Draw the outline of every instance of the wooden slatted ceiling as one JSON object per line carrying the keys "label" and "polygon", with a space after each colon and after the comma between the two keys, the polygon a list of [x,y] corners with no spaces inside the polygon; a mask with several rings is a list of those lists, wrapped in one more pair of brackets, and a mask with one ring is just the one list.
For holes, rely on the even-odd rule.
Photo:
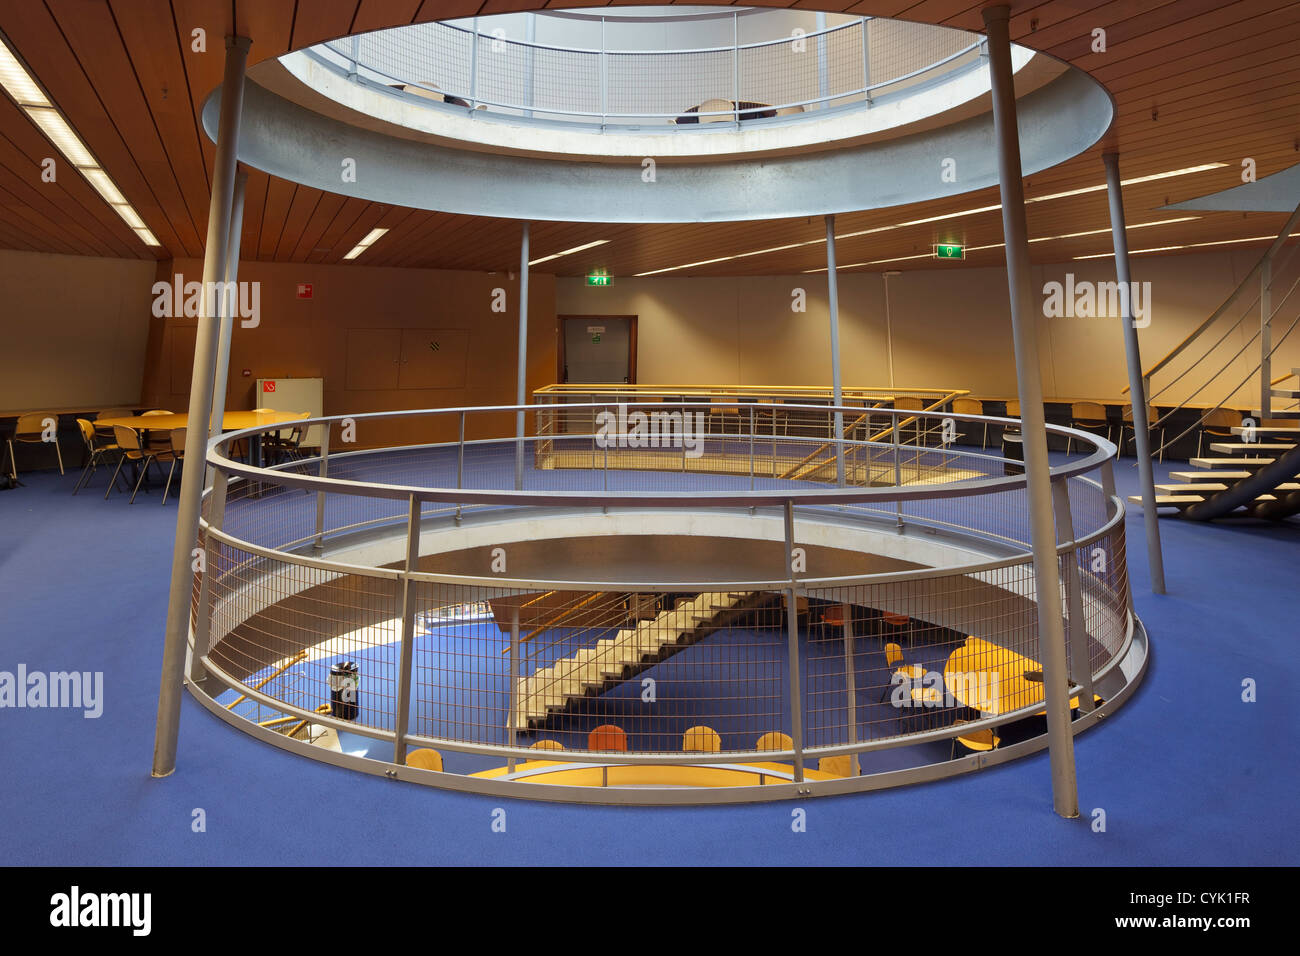
{"label": "wooden slatted ceiling", "polygon": [[[100,256],[197,257],[203,251],[214,148],[198,124],[201,105],[221,79],[223,36],[235,30],[254,39],[249,64],[336,36],[439,18],[537,9],[534,0],[34,0],[0,5],[0,27],[164,246],[148,249],[79,175],[66,168],[55,183],[40,182],[40,161],[54,151],[21,112],[0,95],[0,247]],[[1226,162],[1224,169],[1128,187],[1124,199],[1131,224],[1177,217],[1158,206],[1238,184],[1242,158],[1255,158],[1259,177],[1300,162],[1300,6],[1289,0],[1023,0],[1012,3],[1012,39],[1085,69],[1109,88],[1118,105],[1118,119],[1102,145],[1026,182],[1029,197],[1099,184],[1102,148],[1119,148],[1125,178],[1210,162]],[[369,265],[502,270],[517,268],[520,223],[406,209],[328,194],[250,170],[242,235],[245,259],[335,263],[373,227],[391,230],[356,262]],[[539,257],[603,237],[610,243],[542,267],[575,275],[599,266],[623,276],[823,237],[820,218],[738,224],[622,225],[539,223],[532,228],[533,256]],[[841,240],[838,259],[852,263],[922,254],[936,241],[963,241],[969,248],[1001,242],[1000,214],[988,212]],[[984,4],[963,0],[749,0],[743,5],[799,8],[893,17],[980,31]],[[1133,231],[1134,249],[1264,235],[1280,228],[1282,214],[1209,213],[1194,221]],[[1106,194],[1096,192],[1029,206],[1031,237],[1054,236],[1107,227]],[[795,273],[824,266],[824,244],[815,244],[667,273],[672,276]],[[997,190],[989,189],[952,199],[838,217],[839,234],[998,203]],[[1108,249],[1108,234],[1033,243],[1035,262],[1062,261]],[[642,5],[645,0],[552,0],[548,8]],[[972,265],[1001,264],[1000,247],[968,254]],[[1108,52],[1092,52],[1092,29],[1106,28]],[[191,30],[206,30],[207,53],[191,50]],[[930,267],[927,259],[866,267],[872,269]]]}

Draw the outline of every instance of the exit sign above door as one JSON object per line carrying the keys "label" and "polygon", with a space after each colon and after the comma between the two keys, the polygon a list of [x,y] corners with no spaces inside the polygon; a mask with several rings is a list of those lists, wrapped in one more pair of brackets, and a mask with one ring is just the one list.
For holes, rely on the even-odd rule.
{"label": "exit sign above door", "polygon": [[590,274],[586,276],[586,284],[589,286],[612,286],[613,282],[613,277],[603,274]]}
{"label": "exit sign above door", "polygon": [[934,258],[939,259],[943,259],[964,260],[964,246],[957,244],[936,244],[934,247]]}

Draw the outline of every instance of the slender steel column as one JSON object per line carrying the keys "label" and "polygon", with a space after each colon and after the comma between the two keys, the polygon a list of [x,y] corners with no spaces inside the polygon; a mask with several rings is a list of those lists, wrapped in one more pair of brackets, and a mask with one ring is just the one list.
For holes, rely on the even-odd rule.
{"label": "slender steel column", "polygon": [[[520,729],[519,697],[518,693],[519,675],[518,652],[520,621],[520,606],[516,605],[512,610],[509,655],[509,698],[510,716],[508,730],[508,746],[514,748],[517,744],[517,729]],[[516,761],[513,755],[507,758],[507,773],[513,773]],[[522,601],[522,595],[517,595],[518,600]]]}
{"label": "slender steel column", "polygon": [[[227,394],[229,364],[234,315],[238,301],[237,291],[231,298],[231,294],[223,295],[220,300],[220,328],[214,382],[209,439],[221,435]],[[227,290],[237,289],[245,191],[248,175],[246,169],[237,169],[230,218],[228,249],[226,257],[225,280]]]}
{"label": "slender steel column", "polygon": [[[838,287],[834,227],[835,218],[832,214],[825,217],[827,241],[828,289],[833,395],[833,403],[838,410],[843,404],[840,351]],[[844,428],[843,411],[836,410],[834,414],[836,449],[836,464],[837,486],[845,486],[844,439]]]}
{"label": "slender steel column", "polygon": [[394,750],[393,763],[405,764],[407,751],[406,736],[408,732],[415,633],[414,623],[415,603],[414,585],[409,576],[418,569],[420,542],[420,500],[411,494],[409,501],[406,552],[403,575],[396,583],[396,599],[401,611],[401,626],[394,723]]}
{"label": "slender steel column", "polygon": [[786,571],[791,584],[785,593],[789,679],[789,702],[791,710],[791,734],[794,749],[793,776],[796,783],[804,780],[804,748],[798,641],[798,598],[793,567],[794,527],[793,502],[787,499],[784,508],[784,518],[786,553]]}
{"label": "slender steel column", "polygon": [[1271,258],[1265,258],[1261,270],[1260,314],[1261,322],[1260,406],[1260,426],[1272,416],[1271,405],[1272,392],[1271,373]]}
{"label": "slender steel column", "polygon": [[[1149,439],[1149,426],[1147,410],[1147,394],[1143,377],[1138,336],[1132,315],[1131,294],[1121,294],[1123,309],[1122,320],[1130,393],[1134,398],[1132,405],[1132,418],[1143,505],[1145,537],[1152,591],[1158,594],[1165,594],[1164,570]],[[1117,279],[1121,289],[1131,290],[1128,248],[1117,153],[1108,152],[1102,155],[1106,173]]]}
{"label": "slender steel column", "polygon": [[1065,640],[1050,483],[1050,475],[1029,255],[1009,32],[1009,6],[983,9],[988,42],[995,139],[997,148],[1013,337],[1022,417],[1023,448],[1036,588],[1039,649],[1043,667],[1054,807],[1059,816],[1078,817],[1077,785],[1070,721]]}
{"label": "slender steel column", "polygon": [[[227,253],[246,60],[250,39],[228,36],[205,253],[203,305],[196,336],[188,421],[195,424],[187,430],[185,457],[194,463],[204,461],[207,436],[202,424],[210,420],[219,321],[213,309],[213,296],[206,294],[225,273],[225,257]],[[170,775],[175,768],[182,686],[189,631],[192,551],[196,544],[205,468],[193,467],[183,472],[173,553],[152,773],[156,778]]]}
{"label": "slender steel column", "polygon": [[[530,223],[524,222],[522,230],[520,272],[520,293],[518,335],[517,386],[516,404],[523,407],[526,403],[527,343],[529,272]],[[515,490],[522,490],[523,483],[525,414],[521,409],[516,415],[516,439]]]}

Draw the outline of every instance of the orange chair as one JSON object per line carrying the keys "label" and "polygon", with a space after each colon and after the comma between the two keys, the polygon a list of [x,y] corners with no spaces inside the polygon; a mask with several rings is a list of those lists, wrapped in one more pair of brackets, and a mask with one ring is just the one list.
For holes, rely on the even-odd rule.
{"label": "orange chair", "polygon": [[625,732],[619,727],[615,725],[600,725],[592,730],[588,736],[588,749],[592,751],[602,751],[627,752],[627,737]]}

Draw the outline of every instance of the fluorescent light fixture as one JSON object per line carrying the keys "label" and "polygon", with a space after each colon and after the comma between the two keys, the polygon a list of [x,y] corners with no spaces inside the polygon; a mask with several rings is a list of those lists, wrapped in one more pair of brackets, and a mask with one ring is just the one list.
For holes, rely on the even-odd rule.
{"label": "fluorescent light fixture", "polygon": [[[837,241],[897,229],[994,211],[1002,210],[1002,203],[994,204],[836,235]],[[825,237],[803,242],[690,263],[636,274],[639,277],[655,275],[689,268],[825,242]],[[1124,186],[1222,168],[1229,164],[1216,162],[1123,180],[1120,185]],[[1035,203],[1105,190],[1108,186],[1105,183],[1026,199],[1026,203]],[[932,257],[932,253],[838,266],[839,269]],[[1092,231],[1030,240],[1036,242],[1110,232],[1109,228]],[[1130,225],[1128,229],[1186,221],[1200,217],[1191,216],[1135,225]],[[824,268],[804,270],[802,275],[828,271]],[[998,247],[985,246],[967,250],[972,251]]]}
{"label": "fluorescent light fixture", "polygon": [[[1108,234],[1112,232],[1111,227],[1046,237],[1031,238],[1030,243],[1058,240],[1102,234]],[[1129,231],[1147,227],[1164,225],[1196,220],[1202,218],[1198,216],[1186,216],[1157,221],[1128,224],[1126,228]]]}
{"label": "fluorescent light fixture", "polygon": [[20,106],[50,106],[49,101],[36,83],[4,43],[0,43],[0,84]]}
{"label": "fluorescent light fixture", "polygon": [[530,261],[529,266],[534,266],[608,243],[608,239],[602,239],[574,247],[554,254]]}
{"label": "fluorescent light fixture", "polygon": [[355,246],[343,257],[346,260],[355,259],[373,243],[389,231],[389,228],[377,228],[373,229]]}
{"label": "fluorescent light fixture", "polygon": [[[1134,250],[1130,250],[1130,255],[1195,248],[1228,245],[1257,241],[1274,240],[1278,237],[1271,235],[1263,236],[1166,246]],[[1076,260],[1113,257],[1113,252],[1086,255],[1072,257]]]}
{"label": "fluorescent light fixture", "polygon": [[127,201],[117,188],[108,175],[100,168],[85,168],[81,170],[83,175],[103,198],[111,205],[126,205]]}
{"label": "fluorescent light fixture", "polygon": [[76,167],[98,167],[98,163],[57,110],[50,107],[30,107],[25,109],[28,115],[42,130],[46,136]]}
{"label": "fluorescent light fixture", "polygon": [[134,231],[138,231],[143,229],[147,231],[145,224],[132,207],[128,204],[114,204],[113,208]]}
{"label": "fluorescent light fixture", "polygon": [[81,174],[96,191],[123,219],[137,236],[149,246],[162,247],[160,243],[126,199],[34,79],[4,42],[0,42],[0,84],[34,123],[39,127],[46,137]]}

